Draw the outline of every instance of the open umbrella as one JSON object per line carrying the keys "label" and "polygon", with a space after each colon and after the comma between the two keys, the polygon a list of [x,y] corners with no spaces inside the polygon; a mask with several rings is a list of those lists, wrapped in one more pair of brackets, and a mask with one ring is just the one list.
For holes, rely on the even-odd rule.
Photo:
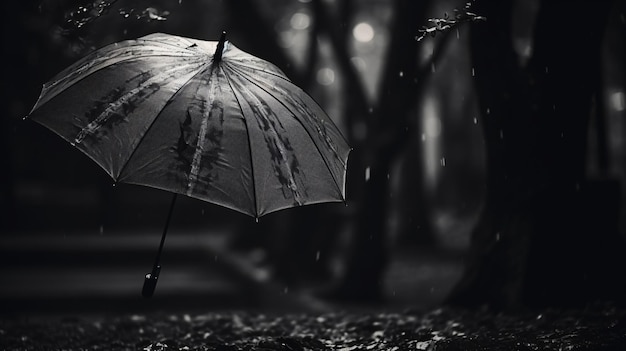
{"label": "open umbrella", "polygon": [[[27,118],[32,119],[58,134],[101,166],[115,181],[143,185],[189,196],[229,208],[257,218],[277,210],[320,202],[345,201],[345,178],[349,146],[337,127],[313,99],[293,83],[273,64],[242,51],[227,41],[223,32],[219,42],[199,40],[159,33],[109,45],[91,53],[61,72],[44,86],[38,100]],[[159,260],[175,199],[174,195],[152,273],[145,276],[144,296],[151,296],[160,270]]]}

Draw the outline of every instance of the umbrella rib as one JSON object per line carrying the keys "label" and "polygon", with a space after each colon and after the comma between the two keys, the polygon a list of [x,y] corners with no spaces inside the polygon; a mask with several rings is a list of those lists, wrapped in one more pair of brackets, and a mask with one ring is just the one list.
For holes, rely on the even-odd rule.
{"label": "umbrella rib", "polygon": [[170,42],[166,41],[161,38],[157,37],[149,37],[152,36],[159,34],[157,33],[150,35],[136,39],[135,41],[138,42],[150,42],[157,43],[160,45],[165,45],[176,48],[181,50],[195,52],[192,50],[187,49],[192,46],[197,45],[191,41],[187,38],[178,36],[170,35],[169,34],[166,36],[174,37],[180,40],[184,40],[190,43],[190,45],[186,47],[183,47]]}
{"label": "umbrella rib", "polygon": [[[294,118],[303,128],[313,143],[318,152],[322,159],[332,178],[334,183],[342,197],[345,202],[344,189],[343,191],[344,186],[339,184],[339,182],[336,178],[323,152],[321,151],[314,138],[304,124],[290,108],[284,104],[282,100],[273,95],[272,93],[256,82],[250,79],[238,69],[232,65],[227,64],[234,71],[238,71],[243,78],[276,99],[279,103],[289,111]],[[303,90],[292,83],[287,79],[286,81],[293,85],[295,89],[302,90],[303,94],[307,94]],[[340,156],[336,153],[337,159]],[[317,104],[312,97],[310,98]],[[343,160],[339,160],[344,164]]]}
{"label": "umbrella rib", "polygon": [[[251,65],[249,65],[243,62],[239,62],[238,65],[245,67],[254,71],[259,71],[273,76],[276,78],[280,78],[280,79],[290,83],[294,84],[289,78],[281,74],[279,74],[275,72]],[[232,65],[228,65],[231,66],[232,68]]]}
{"label": "umbrella rib", "polygon": [[[149,57],[197,57],[199,53],[207,57],[211,56],[204,51],[188,49],[191,47],[195,47],[197,44],[187,38],[165,34],[170,37],[174,37],[180,40],[184,40],[191,45],[184,47],[180,46],[165,40],[160,40],[159,33],[155,33],[158,37],[151,37],[155,34],[132,40],[128,40],[118,43],[110,44],[88,54],[75,63],[59,73],[57,76],[62,76],[71,77],[66,72],[74,70],[78,67],[80,69],[85,69],[98,60],[91,59],[91,57],[98,57],[98,52],[110,50],[107,53],[118,51],[123,52],[127,52],[137,47],[141,48],[149,44],[166,49],[165,46],[177,49],[170,54],[159,53],[153,54],[147,54],[143,53],[139,56],[129,57],[115,63],[117,63],[139,58],[143,59]],[[62,79],[56,79],[45,84],[39,97],[35,105],[29,115],[33,113],[36,108],[62,92],[64,89],[55,93],[53,96],[49,96],[46,100],[42,99],[46,92],[50,90],[62,82],[67,81]],[[77,81],[85,79],[95,71],[80,77]],[[111,66],[113,64],[108,64],[98,70]],[[182,55],[182,53],[189,53],[189,55]],[[80,65],[86,65],[84,68]]]}
{"label": "umbrella rib", "polygon": [[[251,180],[253,191],[254,202],[255,210],[254,208],[255,217],[258,221],[259,213],[259,207],[257,194],[256,189],[256,184],[254,179],[255,175],[253,158],[252,151],[252,146],[250,140],[248,143],[248,148],[251,162],[250,162],[252,181]],[[243,111],[243,107],[237,96],[233,87],[230,79],[227,74],[224,74],[230,88],[241,111]],[[246,130],[247,135],[250,136],[250,131],[247,119],[244,117],[243,119]],[[226,64],[226,61],[221,61],[219,65]]]}
{"label": "umbrella rib", "polygon": [[[131,57],[120,60],[113,63],[109,63],[89,73],[80,73],[78,78],[74,78],[74,74],[67,74],[66,71],[69,71],[77,66],[84,61],[87,62],[90,56],[86,56],[76,63],[57,74],[52,81],[45,83],[41,92],[35,104],[29,113],[29,117],[35,110],[45,103],[64,92],[69,86],[84,80],[94,74],[100,71],[108,68],[116,64],[127,63],[128,61],[148,58],[153,57],[168,57],[175,58],[181,56],[175,54],[167,55],[160,53],[157,54],[153,54]],[[58,86],[64,84],[68,84],[68,86],[61,88],[48,97],[50,91],[55,89]],[[195,58],[195,56],[190,55],[183,57],[190,58]],[[89,68],[83,68],[79,67],[79,69],[87,70]],[[55,79],[60,76],[63,76],[64,78]]]}

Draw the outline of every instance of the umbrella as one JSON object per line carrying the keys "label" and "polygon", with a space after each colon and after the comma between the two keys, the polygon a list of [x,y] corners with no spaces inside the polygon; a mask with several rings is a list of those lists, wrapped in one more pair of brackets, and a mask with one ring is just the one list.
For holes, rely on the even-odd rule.
{"label": "umbrella", "polygon": [[[218,43],[159,33],[135,39],[115,43],[94,51],[61,72],[44,86],[38,100],[27,118],[33,119],[59,135],[102,167],[115,181],[152,187],[195,198],[229,208],[256,218],[281,209],[322,202],[345,201],[345,179],[349,146],[338,128],[313,99],[293,83],[274,65],[237,48],[222,35]],[[152,273],[146,275],[146,283],[155,285],[160,268],[159,259],[176,196],[174,195]],[[144,296],[153,294],[144,288]]]}

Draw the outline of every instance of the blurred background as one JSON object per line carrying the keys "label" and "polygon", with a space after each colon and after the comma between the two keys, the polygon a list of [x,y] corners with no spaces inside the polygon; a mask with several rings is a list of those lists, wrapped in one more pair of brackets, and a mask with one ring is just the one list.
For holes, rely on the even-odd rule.
{"label": "blurred background", "polygon": [[[476,96],[469,30],[480,22],[459,24],[449,31],[416,41],[420,28],[429,25],[428,18],[441,18],[465,7],[465,1],[305,0],[207,0],[93,1],[47,0],[4,3],[3,56],[7,61],[3,81],[2,148],[0,246],[0,302],[9,313],[83,311],[207,310],[224,308],[273,309],[322,309],[329,306],[375,305],[390,308],[427,308],[442,302],[463,273],[464,260],[485,196],[486,158],[481,111]],[[215,41],[224,29],[236,47],[274,63],[325,108],[354,148],[348,164],[347,204],[323,204],[282,211],[262,217],[258,222],[241,214],[193,199],[179,197],[165,247],[161,280],[153,300],[142,300],[139,294],[144,274],[150,270],[172,195],[159,190],[114,183],[97,165],[53,133],[25,118],[34,104],[43,83],[83,55],[106,44],[158,32]],[[603,90],[596,104],[602,105],[603,115],[589,121],[586,173],[625,181],[626,173],[626,101],[624,65],[624,1],[618,1],[612,10],[602,44]],[[539,1],[516,1],[510,40],[521,65],[532,56],[532,23]],[[626,213],[622,204],[620,212],[620,233],[624,238]],[[378,231],[367,243],[367,230]],[[624,204],[626,193],[622,186],[620,196]]]}

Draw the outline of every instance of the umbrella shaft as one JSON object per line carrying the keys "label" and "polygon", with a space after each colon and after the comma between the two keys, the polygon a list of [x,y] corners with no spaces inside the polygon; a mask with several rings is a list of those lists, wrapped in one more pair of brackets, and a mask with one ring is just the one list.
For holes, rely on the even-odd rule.
{"label": "umbrella shaft", "polygon": [[172,198],[167,218],[164,229],[162,235],[158,251],[156,257],[154,265],[154,270],[156,270],[159,265],[160,259],[168,229],[177,197],[177,194],[175,193]]}

